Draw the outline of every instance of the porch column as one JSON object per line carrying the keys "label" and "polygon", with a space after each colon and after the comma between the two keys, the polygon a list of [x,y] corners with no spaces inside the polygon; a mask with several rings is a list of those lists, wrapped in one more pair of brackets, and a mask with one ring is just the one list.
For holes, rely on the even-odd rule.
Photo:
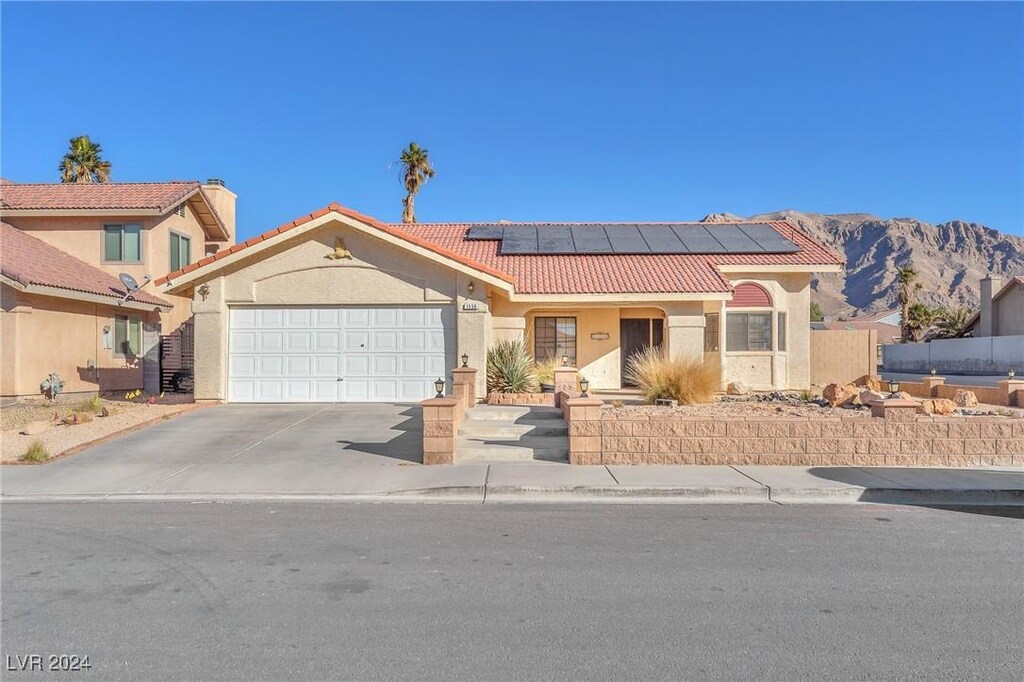
{"label": "porch column", "polygon": [[704,332],[705,320],[703,310],[703,303],[699,301],[691,301],[665,306],[668,344],[669,353],[673,357],[684,355],[703,357]]}

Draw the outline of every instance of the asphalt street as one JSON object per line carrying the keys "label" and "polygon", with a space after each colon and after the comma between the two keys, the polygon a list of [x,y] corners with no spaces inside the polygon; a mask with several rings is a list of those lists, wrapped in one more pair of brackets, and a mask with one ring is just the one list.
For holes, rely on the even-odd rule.
{"label": "asphalt street", "polygon": [[773,679],[958,679],[1019,680],[1024,666],[1024,525],[1020,508],[957,510],[875,505],[823,506],[388,505],[286,501],[212,503],[111,501],[89,502],[4,503],[2,510],[2,644],[5,680],[56,678],[54,674],[8,671],[32,655],[89,656],[90,669],[63,679]]}

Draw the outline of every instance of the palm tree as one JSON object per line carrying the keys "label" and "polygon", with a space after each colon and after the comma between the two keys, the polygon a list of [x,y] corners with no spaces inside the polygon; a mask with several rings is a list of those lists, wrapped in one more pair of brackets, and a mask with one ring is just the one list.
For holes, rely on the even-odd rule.
{"label": "palm tree", "polygon": [[420,147],[417,143],[411,142],[409,146],[401,152],[399,162],[402,169],[402,181],[407,193],[403,200],[403,208],[402,223],[416,223],[414,202],[415,196],[428,179],[434,177],[435,171],[430,162],[427,149]]}
{"label": "palm tree", "polygon": [[972,316],[971,312],[967,307],[962,306],[954,309],[944,308],[940,310],[936,324],[936,333],[937,337],[946,339],[959,337],[965,330]]}
{"label": "palm tree", "polygon": [[910,310],[914,306],[917,292],[923,286],[917,280],[918,272],[911,267],[905,266],[897,268],[898,298],[901,310],[901,342],[905,343],[912,340],[913,332],[910,323]]}
{"label": "palm tree", "polygon": [[908,309],[908,316],[904,324],[904,328],[908,329],[910,334],[910,340],[916,342],[923,340],[934,325],[941,314],[941,310],[920,303],[916,303]]}
{"label": "palm tree", "polygon": [[104,183],[110,181],[111,169],[111,163],[101,159],[102,147],[97,143],[92,142],[87,134],[70,139],[70,148],[63,158],[59,166],[61,173],[61,183]]}

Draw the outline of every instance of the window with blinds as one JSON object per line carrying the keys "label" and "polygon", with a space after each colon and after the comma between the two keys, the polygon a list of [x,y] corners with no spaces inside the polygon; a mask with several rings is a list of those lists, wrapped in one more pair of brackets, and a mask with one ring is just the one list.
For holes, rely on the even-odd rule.
{"label": "window with blinds", "polygon": [[726,318],[726,350],[732,352],[755,351],[770,351],[772,340],[772,316],[771,312],[759,313],[735,313],[729,312]]}

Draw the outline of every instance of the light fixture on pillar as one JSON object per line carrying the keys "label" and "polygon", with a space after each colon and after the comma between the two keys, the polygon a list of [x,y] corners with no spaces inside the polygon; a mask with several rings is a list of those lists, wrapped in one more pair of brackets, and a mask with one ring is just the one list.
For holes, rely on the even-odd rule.
{"label": "light fixture on pillar", "polygon": [[1015,372],[1013,369],[1009,369],[1007,373],[1007,378],[1012,381],[1015,377]]}
{"label": "light fixture on pillar", "polygon": [[897,394],[900,390],[900,383],[895,379],[890,379],[888,382],[888,387],[890,394]]}
{"label": "light fixture on pillar", "polygon": [[586,378],[581,377],[579,384],[580,384],[581,393],[581,397],[588,398],[588,391],[590,383]]}
{"label": "light fixture on pillar", "polygon": [[468,367],[468,361],[469,357],[468,354],[464,353],[461,357],[462,367],[464,368]]}
{"label": "light fixture on pillar", "polygon": [[561,357],[561,364],[563,367],[567,367],[569,362],[569,358],[566,354]]}
{"label": "light fixture on pillar", "polygon": [[936,376],[937,374],[937,369],[933,367],[932,369],[931,367],[930,374],[932,376]]}
{"label": "light fixture on pillar", "polygon": [[436,398],[443,398],[444,394],[445,380],[439,377],[434,383],[434,385],[436,392]]}

